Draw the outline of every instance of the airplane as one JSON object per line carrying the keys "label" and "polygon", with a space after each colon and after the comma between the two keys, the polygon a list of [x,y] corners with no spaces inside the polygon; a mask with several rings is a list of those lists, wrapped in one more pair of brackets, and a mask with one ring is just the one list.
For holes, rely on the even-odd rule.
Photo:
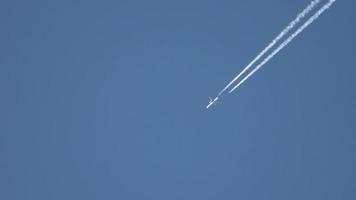
{"label": "airplane", "polygon": [[206,109],[210,109],[208,108],[214,105],[216,105],[217,101],[219,98],[220,97],[216,97],[213,99],[210,98],[209,104],[206,106]]}

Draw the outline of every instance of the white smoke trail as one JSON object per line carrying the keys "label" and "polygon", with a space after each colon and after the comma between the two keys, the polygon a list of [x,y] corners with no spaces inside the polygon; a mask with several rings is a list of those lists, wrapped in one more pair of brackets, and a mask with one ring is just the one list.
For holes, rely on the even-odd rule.
{"label": "white smoke trail", "polygon": [[281,44],[270,54],[257,66],[233,88],[228,92],[231,93],[236,89],[242,84],[251,76],[265,64],[271,59],[280,51],[286,46],[296,37],[306,28],[311,24],[325,11],[337,0],[329,0],[329,2],[319,9],[317,13],[316,13],[311,17],[300,27],[290,36]]}
{"label": "white smoke trail", "polygon": [[297,16],[290,24],[281,31],[278,36],[258,54],[236,77],[219,92],[218,97],[223,93],[235,82],[257,61],[265,54],[281,39],[292,29],[311,11],[312,11],[315,6],[321,1],[319,0],[312,0],[309,5],[299,14]]}

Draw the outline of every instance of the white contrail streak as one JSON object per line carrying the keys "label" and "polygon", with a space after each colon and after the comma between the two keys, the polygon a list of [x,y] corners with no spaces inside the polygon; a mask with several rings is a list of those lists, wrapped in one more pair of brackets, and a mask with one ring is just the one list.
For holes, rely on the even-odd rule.
{"label": "white contrail streak", "polygon": [[288,26],[283,29],[276,38],[272,40],[272,42],[267,45],[240,73],[228,84],[222,89],[218,95],[219,96],[223,93],[237,80],[257,61],[265,54],[281,39],[292,29],[311,11],[312,11],[315,6],[321,1],[319,0],[312,0],[309,5],[299,14],[297,16],[292,22],[290,22]]}
{"label": "white contrail streak", "polygon": [[328,0],[330,1],[321,8],[300,27],[290,36],[281,44],[270,54],[257,66],[246,76],[233,88],[229,91],[229,93],[233,92],[236,89],[242,84],[251,76],[264,65],[271,59],[280,51],[286,46],[306,28],[311,24],[325,11],[337,0]]}

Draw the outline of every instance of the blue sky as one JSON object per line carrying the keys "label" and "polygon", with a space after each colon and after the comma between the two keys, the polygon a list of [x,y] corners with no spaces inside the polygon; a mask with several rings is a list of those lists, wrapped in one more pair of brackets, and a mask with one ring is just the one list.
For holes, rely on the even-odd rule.
{"label": "blue sky", "polygon": [[126,200],[159,199],[275,199],[355,199],[356,195],[356,120],[356,84],[354,63],[356,30],[353,24],[356,16],[354,1],[340,0],[312,25],[233,94],[224,96],[220,104],[210,110],[205,109],[209,96],[213,97],[308,4],[309,0],[295,1],[272,0],[204,1],[199,0],[187,1],[78,1],[30,1],[4,0],[0,5],[1,42],[0,77],[0,199],[55,199],[121,199]]}

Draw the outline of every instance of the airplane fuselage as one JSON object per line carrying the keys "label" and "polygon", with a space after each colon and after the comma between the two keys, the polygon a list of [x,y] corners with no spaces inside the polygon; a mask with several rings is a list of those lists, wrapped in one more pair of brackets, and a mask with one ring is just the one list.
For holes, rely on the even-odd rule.
{"label": "airplane fuselage", "polygon": [[213,98],[215,99],[209,101],[208,106],[207,104],[206,109],[208,109],[212,106],[216,104],[219,98],[217,97]]}

